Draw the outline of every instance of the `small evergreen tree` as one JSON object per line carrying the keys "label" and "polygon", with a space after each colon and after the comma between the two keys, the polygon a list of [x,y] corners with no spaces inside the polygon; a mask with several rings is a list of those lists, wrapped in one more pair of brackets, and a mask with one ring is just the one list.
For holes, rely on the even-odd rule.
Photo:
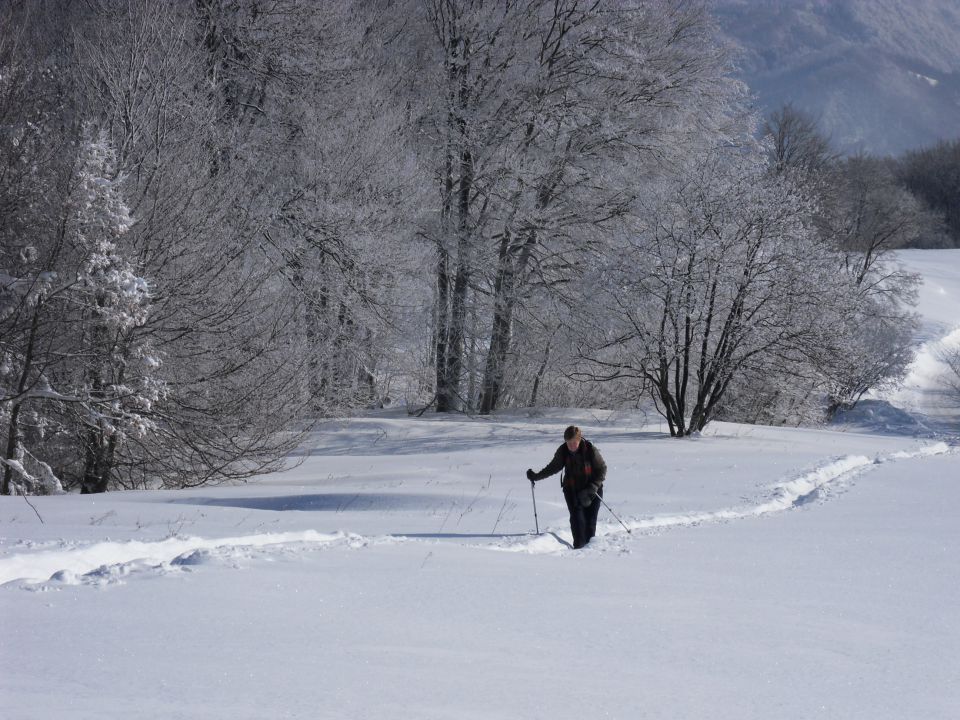
{"label": "small evergreen tree", "polygon": [[120,449],[128,435],[142,437],[155,427],[150,415],[153,404],[162,396],[164,385],[155,373],[160,363],[148,337],[137,333],[148,321],[151,300],[148,285],[122,251],[123,238],[133,222],[121,192],[122,178],[117,175],[115,155],[104,131],[87,130],[82,143],[77,172],[78,181],[74,196],[75,211],[70,239],[80,260],[74,300],[81,331],[77,340],[82,350],[73,374],[74,394],[83,400],[73,406],[76,430],[85,455],[81,486],[84,493],[106,491]]}

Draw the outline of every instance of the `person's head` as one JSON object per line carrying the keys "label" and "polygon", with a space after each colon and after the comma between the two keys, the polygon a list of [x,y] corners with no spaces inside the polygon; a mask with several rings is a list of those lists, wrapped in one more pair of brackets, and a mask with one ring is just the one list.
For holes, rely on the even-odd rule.
{"label": "person's head", "polygon": [[564,437],[567,447],[570,452],[575,452],[578,450],[582,437],[580,428],[576,426],[572,425],[567,427],[564,433]]}

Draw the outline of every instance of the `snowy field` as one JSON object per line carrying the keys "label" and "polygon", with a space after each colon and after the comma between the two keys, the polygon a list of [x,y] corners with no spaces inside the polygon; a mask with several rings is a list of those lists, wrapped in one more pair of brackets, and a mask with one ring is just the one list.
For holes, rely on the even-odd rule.
{"label": "snowy field", "polygon": [[[0,662],[0,715],[9,719],[112,718],[410,718],[426,719],[705,718],[724,720],[807,718],[937,719],[960,718],[960,522],[960,455],[948,403],[927,403],[938,381],[923,356],[960,328],[960,251],[925,251],[902,256],[928,278],[920,300],[925,320],[918,361],[904,392],[873,403],[840,431],[774,428],[715,423],[699,438],[671,440],[653,417],[600,411],[514,412],[488,419],[407,417],[395,412],[329,423],[304,446],[297,469],[236,487],[32,498],[0,498]],[[587,549],[573,552],[557,477],[537,483],[538,537],[526,469],[545,466],[569,422],[579,423],[610,465],[605,498],[630,531],[602,509],[598,536]],[[916,423],[886,423],[897,412]]]}

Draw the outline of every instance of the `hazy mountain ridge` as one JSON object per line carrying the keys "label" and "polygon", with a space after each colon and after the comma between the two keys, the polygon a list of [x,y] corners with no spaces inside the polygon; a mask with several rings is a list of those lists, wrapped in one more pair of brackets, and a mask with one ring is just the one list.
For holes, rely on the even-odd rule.
{"label": "hazy mountain ridge", "polygon": [[763,110],[770,111],[788,101],[818,117],[837,146],[848,152],[863,150],[878,154],[896,153],[960,136],[960,4],[952,0],[925,0],[909,4],[894,0],[804,0],[793,2],[768,2],[760,0],[716,0],[713,7],[727,38],[736,50],[741,77],[747,82]]}

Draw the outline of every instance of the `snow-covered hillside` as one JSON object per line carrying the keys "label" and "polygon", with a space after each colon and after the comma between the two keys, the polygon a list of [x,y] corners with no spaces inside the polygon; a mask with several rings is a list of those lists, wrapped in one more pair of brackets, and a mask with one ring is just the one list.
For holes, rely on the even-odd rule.
{"label": "snow-covered hillside", "polygon": [[[502,414],[492,419],[422,418],[386,413],[327,424],[304,446],[296,469],[238,487],[31,498],[0,497],[0,613],[4,619],[0,700],[4,718],[483,718],[864,718],[953,719],[960,704],[960,615],[955,598],[960,566],[960,531],[953,508],[960,502],[960,457],[948,433],[912,435],[760,427],[715,423],[700,438],[670,439],[655,419],[623,413],[556,410]],[[599,445],[610,467],[605,498],[627,528],[602,509],[598,536],[585,551],[570,550],[565,505],[554,477],[537,484],[538,537],[526,467],[544,467],[570,421]],[[924,272],[924,341],[936,341],[955,331],[960,317],[960,251],[903,253],[905,263]]]}
{"label": "snow-covered hillside", "polygon": [[960,101],[960,3],[951,0],[718,0],[712,4],[726,36],[737,50],[740,75],[768,112],[789,101],[818,118],[837,146],[848,152],[862,150],[877,154],[896,153],[960,136],[956,107]]}
{"label": "snow-covered hillside", "polygon": [[943,359],[944,354],[960,349],[960,250],[902,250],[897,256],[906,269],[920,274],[924,281],[919,289],[918,307],[921,323],[916,341],[915,358],[901,387],[893,392],[868,395],[853,412],[848,414],[843,423],[859,428],[906,434],[957,438],[960,434],[960,396],[955,387],[960,378],[951,372]]}

